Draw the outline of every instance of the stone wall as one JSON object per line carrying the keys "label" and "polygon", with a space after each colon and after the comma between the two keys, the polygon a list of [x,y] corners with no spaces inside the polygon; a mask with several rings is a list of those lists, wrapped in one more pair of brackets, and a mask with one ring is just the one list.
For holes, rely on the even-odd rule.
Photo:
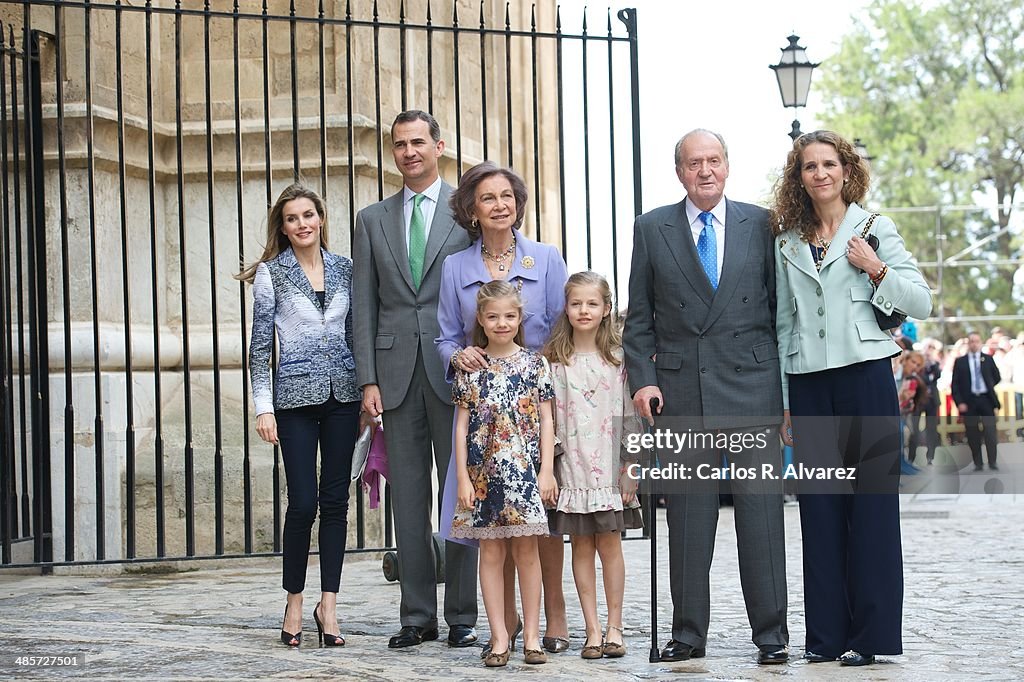
{"label": "stone wall", "polygon": [[[151,15],[140,11],[123,12],[119,69],[115,14],[95,6],[89,20],[92,112],[86,108],[86,24],[82,9],[65,9],[60,36],[43,38],[41,49],[43,84],[51,392],[50,396],[55,558],[64,553],[65,368],[70,357],[75,463],[76,559],[95,559],[96,500],[93,366],[93,259],[97,284],[104,449],[107,559],[123,555],[125,543],[127,438],[135,439],[137,556],[155,554],[155,422],[161,415],[167,554],[184,554],[184,404],[191,402],[195,459],[197,554],[213,553],[213,493],[214,413],[220,408],[225,475],[226,552],[242,552],[242,417],[252,401],[242,394],[242,346],[252,295],[232,278],[241,260],[256,259],[266,238],[266,206],[294,177],[293,147],[297,144],[301,177],[327,197],[332,251],[350,254],[351,213],[399,189],[401,181],[391,158],[388,128],[404,101],[399,30],[381,27],[376,58],[371,27],[324,26],[322,73],[318,25],[295,22],[294,97],[291,22],[238,19],[238,102],[240,126],[235,125],[235,23],[229,18],[210,19],[208,70],[203,16]],[[441,174],[455,184],[457,151],[465,169],[485,157],[507,164],[505,38],[487,38],[486,72],[481,79],[479,33],[459,36],[460,130],[456,139],[452,32],[432,32],[433,80],[426,79],[426,32],[406,32],[405,107],[427,109],[430,98],[448,144]],[[511,57],[513,162],[542,204],[542,238],[560,243],[554,46],[541,45],[538,72],[541,155],[533,157],[532,74],[529,40],[514,40]],[[249,414],[256,552],[272,548],[273,457],[255,434]],[[57,54],[63,71],[63,175],[59,165],[56,81]],[[457,0],[461,26],[479,27],[480,9],[476,1]],[[504,27],[506,3],[490,0],[483,5],[487,26]],[[453,1],[431,2],[433,25],[450,26]],[[53,9],[33,6],[32,26],[54,33]],[[61,239],[70,251],[70,299],[62,300]],[[367,544],[383,545],[380,513],[367,513]],[[127,424],[126,360],[132,357],[134,428]],[[221,396],[213,395],[214,311],[217,321]],[[530,5],[513,2],[512,27],[529,29]],[[399,0],[377,2],[381,21],[397,21]],[[0,21],[20,27],[21,6],[0,5]],[[352,1],[352,18],[370,20],[373,0]],[[540,29],[554,30],[553,6],[537,10]],[[410,23],[422,23],[425,4],[408,3]],[[64,349],[64,306],[72,321],[72,345]],[[268,12],[287,16],[289,0],[272,0]],[[486,83],[487,145],[484,149],[481,86]],[[259,15],[260,0],[244,0],[239,11]],[[344,10],[344,3],[324,3],[328,20]],[[298,2],[298,12],[315,12],[315,1]],[[345,66],[351,55],[351,113]],[[67,213],[62,215],[59,192],[64,177]],[[531,205],[526,231],[538,234]],[[202,10],[203,1],[188,0],[181,7]],[[534,187],[534,167],[539,164],[542,187]],[[93,190],[89,190],[89,152],[93,158]],[[160,367],[161,391],[156,393],[154,368]],[[190,373],[186,384],[184,370],[186,343]],[[356,537],[353,511],[349,542]]]}

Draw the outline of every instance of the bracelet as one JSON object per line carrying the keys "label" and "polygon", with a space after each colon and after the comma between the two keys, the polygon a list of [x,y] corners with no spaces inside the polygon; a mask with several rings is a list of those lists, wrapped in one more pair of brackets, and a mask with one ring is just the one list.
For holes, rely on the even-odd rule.
{"label": "bracelet", "polygon": [[888,269],[888,265],[884,263],[879,270],[875,275],[870,278],[871,284],[876,287],[881,283],[887,273]]}
{"label": "bracelet", "polygon": [[464,348],[460,348],[451,355],[450,360],[450,364],[453,369],[459,369],[457,362],[458,358],[460,357],[464,350]]}

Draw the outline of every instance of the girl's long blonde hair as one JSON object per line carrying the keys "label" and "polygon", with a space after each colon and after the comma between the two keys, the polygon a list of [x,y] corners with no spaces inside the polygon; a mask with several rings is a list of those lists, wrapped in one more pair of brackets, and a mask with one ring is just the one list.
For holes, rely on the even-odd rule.
{"label": "girl's long blonde hair", "polygon": [[[589,286],[597,288],[605,305],[609,307],[609,314],[602,319],[598,328],[596,342],[600,355],[605,361],[614,366],[619,366],[621,361],[617,354],[622,345],[622,336],[621,327],[609,284],[603,276],[591,271],[582,271],[569,276],[564,288],[564,293],[567,303],[572,289],[578,287]],[[544,348],[544,354],[550,362],[566,365],[570,363],[575,350],[573,338],[573,329],[563,308],[563,313],[559,318]]]}
{"label": "girl's long blonde hair", "polygon": [[283,207],[290,201],[302,198],[308,199],[313,203],[321,221],[320,234],[320,246],[324,249],[328,249],[327,236],[327,217],[325,205],[321,197],[313,190],[308,188],[300,183],[295,183],[284,189],[269,212],[267,223],[267,234],[266,245],[260,258],[251,264],[243,266],[242,270],[234,276],[235,279],[252,284],[258,267],[262,263],[272,260],[289,247],[290,242],[283,228]]}
{"label": "girl's long blonde hair", "polygon": [[472,334],[473,345],[483,348],[487,346],[489,341],[479,321],[479,317],[488,304],[498,300],[509,299],[513,300],[519,313],[520,323],[513,341],[521,347],[525,346],[523,328],[523,317],[524,305],[518,289],[508,281],[502,280],[493,280],[483,285],[477,293],[477,305]]}

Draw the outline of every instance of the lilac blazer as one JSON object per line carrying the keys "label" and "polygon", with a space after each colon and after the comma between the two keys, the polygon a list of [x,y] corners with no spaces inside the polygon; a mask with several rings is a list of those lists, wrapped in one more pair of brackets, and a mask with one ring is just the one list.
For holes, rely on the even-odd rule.
{"label": "lilac blazer", "polygon": [[[565,304],[564,288],[568,275],[565,263],[555,247],[530,240],[516,230],[516,259],[512,265],[508,279],[512,283],[522,282],[521,293],[524,303],[524,316],[523,329],[526,347],[537,351],[545,343],[556,320],[563,312]],[[435,341],[449,383],[453,382],[454,372],[450,364],[451,356],[458,350],[470,343],[476,315],[476,296],[480,287],[492,278],[481,256],[482,241],[478,238],[469,248],[446,257],[443,265],[438,314],[440,335]]]}

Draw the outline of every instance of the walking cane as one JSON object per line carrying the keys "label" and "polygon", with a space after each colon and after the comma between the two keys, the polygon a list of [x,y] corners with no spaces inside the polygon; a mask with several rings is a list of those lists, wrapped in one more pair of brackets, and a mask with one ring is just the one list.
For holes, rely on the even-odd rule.
{"label": "walking cane", "polygon": [[[658,644],[658,625],[657,608],[658,598],[657,575],[657,525],[656,521],[657,495],[652,489],[648,494],[648,514],[650,546],[651,555],[650,560],[651,614],[651,647],[649,658],[650,663],[660,662],[660,650]],[[651,416],[655,415],[660,402],[658,397],[650,398]],[[657,451],[652,447],[651,454],[651,462],[652,466],[657,462]],[[653,428],[648,424],[647,430],[650,434]]]}

